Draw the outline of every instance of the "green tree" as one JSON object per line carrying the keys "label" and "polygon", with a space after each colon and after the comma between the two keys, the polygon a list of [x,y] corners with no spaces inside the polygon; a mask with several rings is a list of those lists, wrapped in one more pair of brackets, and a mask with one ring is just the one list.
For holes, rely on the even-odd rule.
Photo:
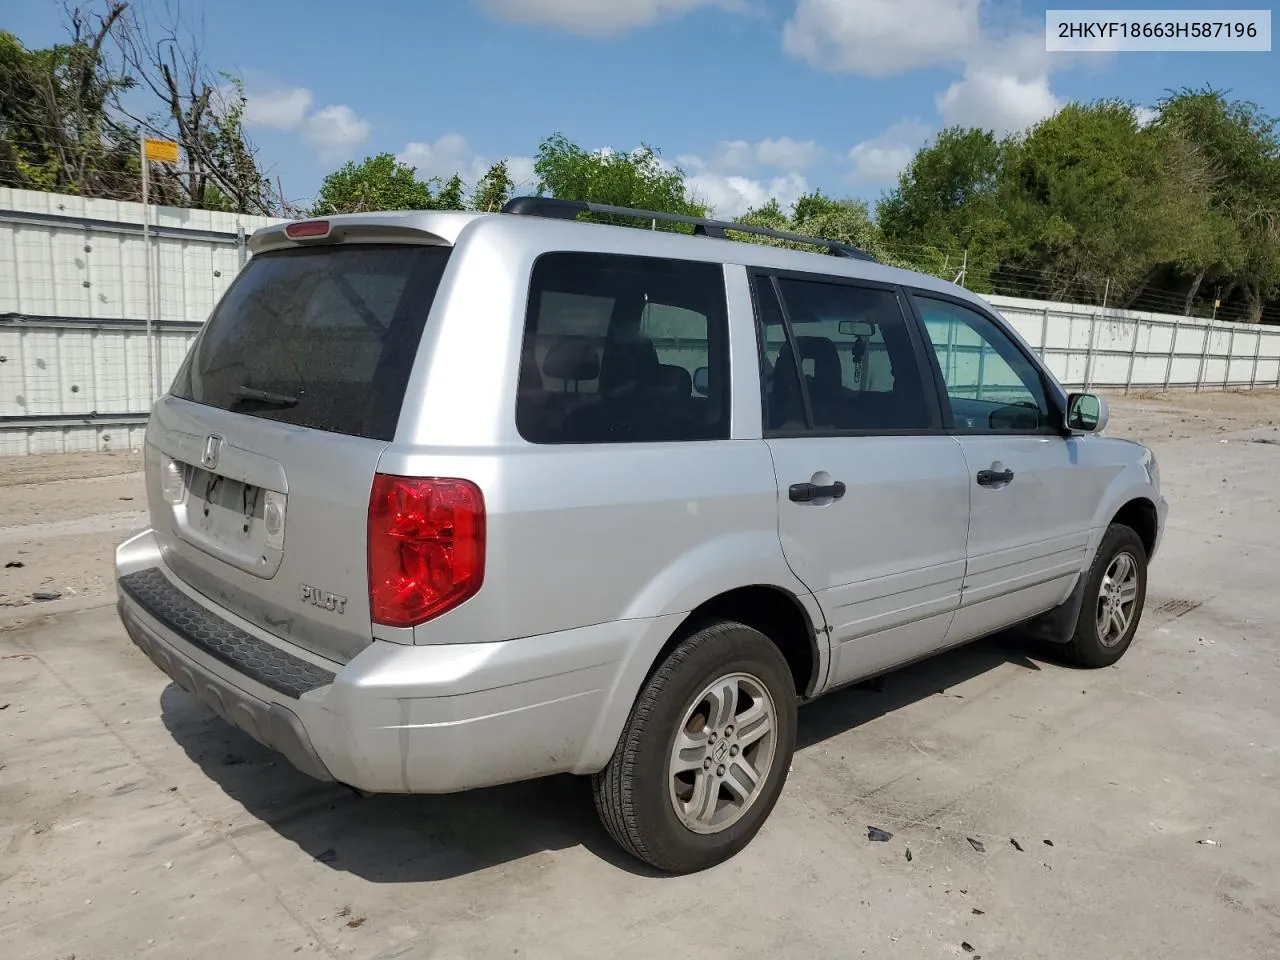
{"label": "green tree", "polygon": [[853,198],[835,199],[816,191],[798,198],[791,217],[791,229],[798,233],[837,241],[866,250],[883,262],[896,264],[901,262],[885,243],[881,230],[874,220],[868,205],[865,201]]}
{"label": "green tree", "polygon": [[464,195],[464,186],[460,175],[456,173],[444,182],[432,203],[432,209],[443,210],[465,210]]}
{"label": "green tree", "polygon": [[[735,222],[782,231],[787,231],[791,229],[791,223],[790,219],[776,198],[771,198],[763,206],[751,209],[745,214],[738,218]],[[776,246],[784,246],[786,242],[766,237],[760,237],[758,242]],[[752,235],[744,234],[744,237]]]}
{"label": "green tree", "polygon": [[1217,239],[1217,247],[1209,254],[1186,263],[1193,275],[1191,299],[1206,276],[1242,293],[1249,322],[1260,322],[1265,304],[1280,295],[1280,149],[1275,120],[1253,103],[1228,100],[1223,93],[1207,88],[1203,90],[1182,89],[1161,101],[1159,119],[1154,125],[1187,143],[1200,153],[1214,174],[1208,190],[1208,225]]}
{"label": "green tree", "polygon": [[499,212],[510,198],[514,187],[506,161],[499,161],[491,166],[477,183],[472,193],[470,208],[482,212]]}
{"label": "green tree", "polygon": [[127,6],[113,2],[93,24],[78,12],[71,13],[70,42],[39,50],[28,50],[12,33],[0,32],[0,185],[119,199],[136,199],[138,192],[138,130],[110,109],[116,95],[132,86],[133,80],[108,62],[103,48]]}
{"label": "green tree", "polygon": [[137,116],[129,112],[133,105],[117,100],[117,109],[141,126],[147,135],[177,141],[183,157],[178,168],[153,163],[157,202],[196,208],[212,202],[237,213],[275,214],[281,205],[268,177],[258,164],[256,148],[247,136],[243,121],[246,103],[243,85],[238,77],[210,69],[203,63],[199,35],[185,27],[177,7],[147,8],[149,16],[122,16],[113,27],[124,71],[151,95],[154,110]]}
{"label": "green tree", "polygon": [[[216,97],[211,97],[206,108],[206,115],[199,131],[199,146],[187,150],[189,170],[185,175],[188,188],[199,192],[191,198],[192,206],[243,213],[276,213],[277,199],[269,181],[259,165],[256,152],[243,129],[246,99],[243,83],[238,77],[224,75],[225,84]],[[202,174],[195,171],[203,167]]]}
{"label": "green tree", "polygon": [[1205,193],[1186,157],[1169,153],[1169,143],[1159,130],[1140,126],[1133,106],[1113,100],[1090,104],[1070,104],[1032,129],[1023,139],[1005,145],[999,201],[1012,226],[1000,272],[1007,283],[1020,283],[1027,294],[1052,299],[1108,300],[1118,305],[1131,303],[1161,269],[1199,255],[1196,248],[1205,242],[1199,219],[1205,208]]}
{"label": "green tree", "polygon": [[415,168],[399,162],[388,152],[366,158],[358,164],[351,161],[324,178],[311,216],[320,216],[381,210],[421,210],[438,208],[437,198],[432,191],[432,183],[418,179]]}
{"label": "green tree", "polygon": [[954,127],[941,131],[933,141],[920,149],[899,177],[898,184],[879,201],[875,214],[886,245],[919,269],[954,280],[964,263],[967,287],[984,292],[991,292],[991,274],[998,264],[1010,229],[999,196],[1004,144],[989,131]]}
{"label": "green tree", "polygon": [[[534,168],[539,180],[539,191],[561,199],[578,200],[694,216],[704,215],[705,208],[689,198],[684,173],[663,163],[657,150],[645,145],[629,153],[610,151],[589,152],[559,133],[543,141],[538,150]],[[634,226],[637,221],[619,217],[616,222]],[[673,229],[675,225],[659,223],[658,229]],[[612,222],[614,218],[592,217],[599,220]]]}
{"label": "green tree", "polygon": [[[835,199],[816,190],[799,198],[789,216],[775,198],[739,218],[736,222],[835,241],[866,250],[883,263],[900,263],[887,247],[865,201],[854,199]],[[803,251],[814,251],[813,245],[752,234],[736,234],[731,231],[732,238]]]}
{"label": "green tree", "polygon": [[[135,16],[123,0],[103,0],[100,14],[83,14],[77,7],[67,11],[69,42],[40,50],[28,50],[12,34],[0,33],[0,184],[116,199],[140,199],[139,137],[144,134],[178,141],[183,154],[181,169],[152,163],[154,203],[254,213],[273,213],[281,206],[244,130],[245,91],[237,78],[208,71],[201,65],[198,41],[181,35],[176,19],[153,33],[153,23]],[[152,109],[139,117],[129,110],[138,104]]]}

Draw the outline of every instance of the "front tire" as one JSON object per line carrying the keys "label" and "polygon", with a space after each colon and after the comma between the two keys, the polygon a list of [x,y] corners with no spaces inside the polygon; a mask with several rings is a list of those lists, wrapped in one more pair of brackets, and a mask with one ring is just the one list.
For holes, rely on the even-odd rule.
{"label": "front tire", "polygon": [[609,765],[592,779],[597,810],[607,831],[626,851],[656,868],[673,873],[690,873],[711,867],[737,854],[751,841],[771,812],[785,784],[795,746],[797,702],[791,671],[777,647],[762,633],[741,623],[722,621],[703,626],[670,652],[655,670],[640,693]]}
{"label": "front tire", "polygon": [[1144,544],[1133,529],[1121,524],[1112,524],[1104,536],[1085,583],[1083,600],[1073,636],[1061,649],[1063,659],[1074,665],[1086,668],[1100,668],[1110,666],[1120,660],[1131,644],[1141,619],[1147,588],[1147,556]]}

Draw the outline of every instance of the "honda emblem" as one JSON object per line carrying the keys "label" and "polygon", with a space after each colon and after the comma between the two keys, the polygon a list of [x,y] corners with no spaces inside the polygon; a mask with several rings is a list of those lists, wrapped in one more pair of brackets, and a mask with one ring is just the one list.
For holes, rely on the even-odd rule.
{"label": "honda emblem", "polygon": [[216,468],[219,460],[223,439],[217,435],[209,435],[206,440],[201,460],[202,466],[208,470],[212,470]]}

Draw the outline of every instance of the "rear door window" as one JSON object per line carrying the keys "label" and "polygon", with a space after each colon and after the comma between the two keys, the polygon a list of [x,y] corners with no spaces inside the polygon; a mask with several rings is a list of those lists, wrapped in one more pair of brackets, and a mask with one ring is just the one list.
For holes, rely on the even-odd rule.
{"label": "rear door window", "polygon": [[321,246],[264,253],[252,259],[214,311],[178,375],[171,391],[177,397],[242,414],[340,434],[388,441],[393,439],[407,382],[431,305],[449,256],[449,248],[424,245],[366,244],[345,246]]}
{"label": "rear door window", "polygon": [[717,264],[620,255],[564,252],[540,256],[532,273],[516,413],[518,431],[531,443],[556,444],[686,441],[726,439],[729,433],[728,329],[723,268]]}
{"label": "rear door window", "polygon": [[818,434],[867,433],[909,433],[933,429],[933,413],[922,382],[916,349],[896,294],[892,289],[855,284],[835,279],[756,276],[752,279],[761,335],[765,430],[772,436],[808,430]]}

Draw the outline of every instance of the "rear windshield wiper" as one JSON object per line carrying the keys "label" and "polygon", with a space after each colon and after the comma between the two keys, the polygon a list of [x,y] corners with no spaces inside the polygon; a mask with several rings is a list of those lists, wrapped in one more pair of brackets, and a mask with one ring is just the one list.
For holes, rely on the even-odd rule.
{"label": "rear windshield wiper", "polygon": [[293,407],[299,403],[299,397],[263,390],[245,385],[241,385],[235,389],[234,394],[239,398],[263,403],[280,407]]}

